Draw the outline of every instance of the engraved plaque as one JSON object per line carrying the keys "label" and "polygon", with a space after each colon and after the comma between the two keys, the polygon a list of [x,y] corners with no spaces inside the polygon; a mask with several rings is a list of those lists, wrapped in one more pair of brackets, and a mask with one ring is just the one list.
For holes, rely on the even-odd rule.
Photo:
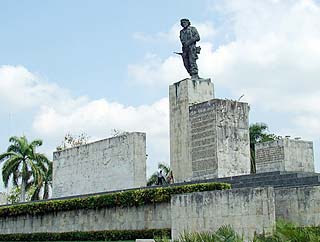
{"label": "engraved plaque", "polygon": [[190,128],[190,133],[191,143],[190,141],[192,167],[193,177],[198,177],[202,176],[213,175],[217,173],[218,166],[217,155],[216,130],[216,121],[215,106],[213,101],[206,102],[194,105],[189,108]]}

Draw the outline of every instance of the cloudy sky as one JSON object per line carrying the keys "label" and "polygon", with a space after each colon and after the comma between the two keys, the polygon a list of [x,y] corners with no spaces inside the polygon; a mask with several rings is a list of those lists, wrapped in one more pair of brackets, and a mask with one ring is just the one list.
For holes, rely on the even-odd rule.
{"label": "cloudy sky", "polygon": [[141,1],[68,0],[43,1],[37,0],[1,0],[0,8],[0,150],[4,152],[8,144],[8,138],[13,135],[26,135],[29,139],[40,138],[45,142],[40,150],[52,158],[52,153],[68,131],[74,134],[86,133],[94,140],[110,136],[112,129],[147,132],[148,175],[154,170],[158,162],[169,162],[169,140],[168,85],[187,77],[180,58],[172,53],[180,50],[178,35],[180,18],[189,18],[200,34],[202,51],[198,62],[201,77],[212,78],[215,86],[216,97],[234,99],[244,95],[242,100],[251,103],[250,122],[267,122],[270,132],[314,141],[316,169],[320,170],[320,2],[315,0],[210,0],[187,1],[183,0]]}

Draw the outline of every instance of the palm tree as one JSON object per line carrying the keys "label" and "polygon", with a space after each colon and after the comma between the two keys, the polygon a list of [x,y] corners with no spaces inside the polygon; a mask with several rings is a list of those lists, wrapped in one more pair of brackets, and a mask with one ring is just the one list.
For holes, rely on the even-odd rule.
{"label": "palm tree", "polygon": [[[161,169],[164,177],[166,177],[170,172],[171,171],[170,166],[169,166],[164,163],[159,163],[158,165],[158,169]],[[147,186],[155,185],[157,184],[158,174],[157,176],[157,171],[153,173],[149,178],[147,182]]]}
{"label": "palm tree", "polygon": [[[49,163],[45,163],[45,166],[41,168],[42,170],[43,175],[43,179],[42,182],[37,185],[34,192],[31,197],[31,200],[40,200],[40,194],[42,188],[43,192],[42,200],[43,199],[48,199],[49,197],[49,191],[52,186],[52,180],[53,162],[51,161],[47,162]],[[30,186],[35,185],[34,183],[30,183]]]}
{"label": "palm tree", "polygon": [[271,134],[265,133],[268,131],[268,127],[266,124],[262,123],[254,123],[256,124],[251,124],[249,128],[250,144],[250,153],[251,169],[251,173],[256,173],[255,153],[255,144],[258,143],[274,140],[279,139],[280,137],[273,134]]}
{"label": "palm tree", "polygon": [[0,154],[0,162],[4,162],[2,169],[2,177],[5,187],[8,187],[9,180],[12,178],[13,185],[16,186],[18,185],[19,181],[21,181],[21,201],[24,202],[25,201],[27,185],[30,179],[37,185],[43,182],[43,173],[42,171],[45,163],[49,163],[49,161],[44,154],[36,153],[36,147],[41,146],[43,141],[37,139],[29,143],[25,136],[20,137],[14,136],[9,139],[12,144],[8,148],[6,153]]}

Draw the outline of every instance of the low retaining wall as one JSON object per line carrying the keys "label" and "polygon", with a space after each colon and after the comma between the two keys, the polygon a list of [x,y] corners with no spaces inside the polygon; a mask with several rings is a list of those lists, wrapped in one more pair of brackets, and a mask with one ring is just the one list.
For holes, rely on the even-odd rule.
{"label": "low retaining wall", "polygon": [[275,190],[276,212],[276,218],[285,220],[290,221],[300,226],[320,226],[320,186],[303,186],[305,187],[283,188],[279,188]]}
{"label": "low retaining wall", "polygon": [[249,239],[253,237],[255,232],[260,233],[271,233],[275,224],[275,212],[274,193],[273,188],[245,188],[243,189],[236,189],[220,191],[199,192],[195,193],[176,195],[172,197],[171,202],[172,230],[172,238],[177,239],[180,233],[194,231],[215,231],[220,227],[224,225],[230,225],[240,234]]}
{"label": "low retaining wall", "polygon": [[[283,219],[302,226],[320,225],[320,186],[304,186],[306,187],[276,188],[269,187],[259,188],[249,188],[196,192],[171,195],[171,201],[164,199],[153,204],[147,203],[139,206],[115,207],[92,209],[74,209],[69,211],[59,210],[36,215],[14,215],[6,216],[3,212],[0,218],[0,234],[6,234],[56,233],[79,231],[109,231],[113,230],[124,231],[133,231],[151,229],[161,230],[171,228],[172,239],[177,239],[179,235],[185,231],[215,231],[223,225],[230,225],[247,239],[251,239],[255,233],[271,233],[275,226],[276,219]],[[165,196],[169,190],[160,189],[156,199],[162,199],[162,195]],[[146,190],[140,194],[148,194],[152,191]],[[192,191],[186,188],[184,192]],[[122,195],[122,199],[127,198]]]}
{"label": "low retaining wall", "polygon": [[63,211],[42,215],[33,216],[29,215],[18,216],[16,217],[0,218],[0,234],[30,233],[51,232],[87,231],[116,230],[134,230],[171,228],[171,214],[170,203],[162,203],[158,204],[139,206],[141,207],[112,208],[80,210]]}

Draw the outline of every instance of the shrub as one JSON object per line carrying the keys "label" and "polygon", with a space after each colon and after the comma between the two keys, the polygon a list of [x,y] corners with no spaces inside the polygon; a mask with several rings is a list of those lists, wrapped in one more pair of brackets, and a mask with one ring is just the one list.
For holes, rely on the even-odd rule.
{"label": "shrub", "polygon": [[148,204],[153,204],[157,203],[170,202],[171,196],[175,194],[181,194],[185,193],[206,191],[230,189],[231,185],[224,183],[200,183],[198,184],[184,185],[153,188],[149,188],[130,190],[124,191],[84,197],[66,199],[62,200],[53,200],[37,202],[33,202],[8,206],[0,207],[0,217],[4,217],[24,215],[42,215],[48,213],[78,209],[95,209],[100,208],[123,207],[127,207],[140,206]]}
{"label": "shrub", "polygon": [[91,231],[85,232],[77,231],[73,232],[55,233],[41,233],[19,234],[2,234],[0,237],[0,241],[62,241],[96,241],[107,240],[111,241],[124,240],[147,239],[151,239],[155,237],[162,238],[170,238],[171,230],[169,229],[151,229],[149,230],[121,230],[99,231]]}

